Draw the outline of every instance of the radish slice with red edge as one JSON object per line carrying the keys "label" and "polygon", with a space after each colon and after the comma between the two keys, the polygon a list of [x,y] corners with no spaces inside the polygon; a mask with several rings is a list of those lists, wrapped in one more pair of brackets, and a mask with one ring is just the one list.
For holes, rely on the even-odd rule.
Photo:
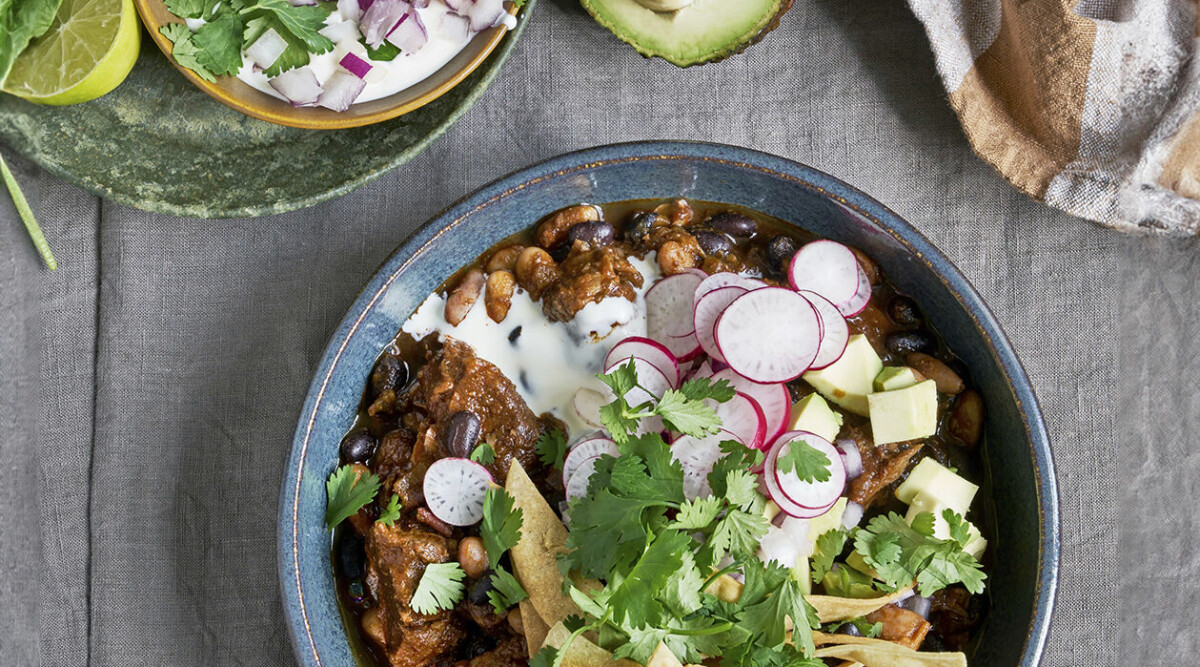
{"label": "radish slice with red edge", "polygon": [[861,312],[866,306],[870,299],[872,292],[872,287],[865,271],[860,266],[858,276],[858,285],[855,293],[848,301],[838,304],[838,310],[846,317],[851,317]]}
{"label": "radish slice with red edge", "polygon": [[[845,488],[846,474],[840,453],[831,443],[817,435],[804,431],[789,431],[779,436],[771,446],[765,464],[765,475],[774,478],[775,483],[786,499],[801,507],[814,510],[827,507],[835,502]],[[829,477],[824,481],[806,481],[801,479],[794,470],[785,472],[779,468],[779,459],[787,449],[797,442],[804,443],[824,454],[829,460]]]}
{"label": "radish slice with red edge", "polygon": [[805,290],[797,292],[806,298],[816,311],[822,326],[822,333],[820,345],[816,358],[812,361],[811,370],[819,370],[827,367],[840,359],[846,348],[850,334],[845,318],[836,306],[827,299],[816,292]]}
{"label": "radish slice with red edge", "polygon": [[565,494],[568,501],[572,500],[575,498],[586,496],[589,482],[600,456],[593,456],[593,457],[583,460],[573,473],[565,484]]}
{"label": "radish slice with red edge", "polygon": [[762,383],[786,382],[799,376],[809,368],[819,349],[820,343],[820,321],[814,308],[803,296],[786,288],[768,287],[745,293],[730,304],[721,315],[715,329],[716,342],[724,359],[735,372],[751,380]]}
{"label": "radish slice with red edge", "polygon": [[637,357],[645,360],[663,372],[674,388],[678,386],[680,378],[679,364],[674,355],[662,344],[652,339],[641,337],[629,337],[620,341],[613,347],[605,358],[604,364],[606,368],[611,367],[628,358]]}
{"label": "radish slice with red edge", "polygon": [[693,318],[696,338],[702,349],[712,358],[720,361],[724,361],[716,344],[713,331],[717,320],[726,307],[740,296],[748,291],[744,287],[730,286],[718,288],[708,293],[697,302]]}
{"label": "radish slice with red edge", "polygon": [[584,461],[606,454],[617,458],[621,454],[614,441],[606,437],[593,437],[580,442],[570,450],[564,459],[562,477],[565,487]]}
{"label": "radish slice with red edge", "polygon": [[714,409],[721,422],[721,428],[734,435],[735,439],[752,448],[763,449],[768,424],[761,408],[755,400],[746,394],[737,392],[730,400],[722,403],[709,399],[704,402]]}
{"label": "radish slice with red edge", "polygon": [[801,518],[813,518],[823,514],[832,508],[833,504],[823,508],[815,509],[803,507],[793,502],[783,494],[774,475],[764,472],[761,478],[766,488],[766,493],[776,505],[780,507],[782,513],[792,517]]}
{"label": "radish slice with red edge", "polygon": [[714,465],[723,455],[719,443],[725,440],[739,440],[732,433],[723,430],[716,434],[702,438],[684,435],[677,438],[671,443],[671,457],[679,462],[684,472],[683,489],[686,498],[690,500],[710,495],[712,491],[707,478]]}
{"label": "radish slice with red edge", "polygon": [[711,374],[712,381],[727,380],[735,390],[752,398],[761,409],[766,423],[766,432],[763,442],[770,443],[781,433],[787,429],[791,411],[791,395],[785,384],[779,383],[764,384],[755,382],[739,375],[730,369],[725,369]]}
{"label": "radish slice with red edge", "polygon": [[645,293],[648,337],[670,347],[666,339],[684,337],[694,332],[692,313],[695,290],[704,278],[694,273],[685,272],[660,279]]}
{"label": "radish slice with red edge", "polygon": [[439,519],[450,525],[459,526],[471,526],[482,519],[484,499],[493,478],[485,467],[468,459],[451,457],[437,460],[427,469],[423,482],[423,490],[426,502],[431,512]]}
{"label": "radish slice with red edge", "polygon": [[676,358],[680,362],[686,362],[691,361],[701,356],[703,350],[698,341],[694,332],[684,336],[676,337],[668,336],[660,341]]}
{"label": "radish slice with red edge", "polygon": [[814,291],[835,304],[841,304],[849,301],[855,294],[858,288],[858,275],[860,268],[856,258],[851,250],[843,244],[827,240],[817,240],[804,245],[793,257],[790,263],[788,273],[789,282],[794,289]]}
{"label": "radish slice with red edge", "polygon": [[599,428],[603,426],[600,416],[600,408],[608,403],[606,396],[597,391],[582,386],[575,393],[572,399],[572,408],[580,419],[591,426]]}
{"label": "radish slice with red edge", "polygon": [[766,285],[760,281],[745,277],[733,272],[719,272],[707,277],[697,287],[693,299],[694,307],[707,294],[718,289],[733,286],[740,287],[747,291]]}

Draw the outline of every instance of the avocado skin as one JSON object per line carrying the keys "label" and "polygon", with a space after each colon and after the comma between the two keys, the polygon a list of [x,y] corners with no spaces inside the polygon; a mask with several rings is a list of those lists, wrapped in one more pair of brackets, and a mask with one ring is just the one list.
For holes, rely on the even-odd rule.
{"label": "avocado skin", "polygon": [[769,33],[778,27],[782,18],[793,6],[794,0],[781,0],[778,8],[769,22],[760,29],[758,33],[747,39],[733,45],[727,50],[715,53],[702,60],[682,60],[644,47],[621,32],[620,28],[603,19],[595,5],[603,4],[604,0],[581,0],[581,4],[596,21],[611,32],[622,41],[633,47],[639,54],[648,59],[655,57],[661,58],[680,68],[685,68],[719,62],[743,52],[763,39]]}

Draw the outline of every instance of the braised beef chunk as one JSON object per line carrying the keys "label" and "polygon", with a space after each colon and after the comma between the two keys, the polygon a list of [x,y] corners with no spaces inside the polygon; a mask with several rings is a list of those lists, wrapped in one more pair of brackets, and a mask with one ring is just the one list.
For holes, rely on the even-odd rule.
{"label": "braised beef chunk", "polygon": [[912,649],[917,650],[921,645],[931,626],[929,622],[913,611],[892,604],[872,612],[865,617],[868,623],[881,623],[882,627],[879,637],[885,640],[900,644]]}
{"label": "braised beef chunk", "polygon": [[470,660],[470,667],[515,667],[529,664],[528,655],[524,636],[514,635],[502,641],[492,650]]}
{"label": "braised beef chunk", "polygon": [[855,441],[862,459],[863,473],[848,483],[847,494],[850,500],[868,508],[875,502],[882,490],[900,479],[908,469],[912,458],[921,450],[921,442],[907,442],[876,446],[872,439],[868,425],[847,426],[843,431],[843,436]]}
{"label": "braised beef chunk", "polygon": [[980,596],[973,596],[964,587],[955,585],[945,588],[933,594],[930,617],[938,639],[944,650],[962,650],[968,642],[971,632],[983,619],[983,606]]}
{"label": "braised beef chunk", "polygon": [[552,321],[570,321],[577,312],[590,303],[597,303],[607,297],[620,296],[632,301],[636,298],[636,289],[644,284],[642,275],[628,260],[625,250],[615,246],[588,248],[580,241],[560,266],[561,273],[559,278],[542,293],[542,309],[547,318]]}
{"label": "braised beef chunk", "polygon": [[375,523],[366,537],[366,549],[368,560],[367,581],[379,605],[384,631],[383,647],[392,667],[414,667],[436,664],[439,659],[451,655],[465,635],[461,622],[451,609],[428,615],[418,613],[411,608],[410,602],[427,564],[449,562],[452,553],[450,540],[418,525],[399,522],[391,526]]}

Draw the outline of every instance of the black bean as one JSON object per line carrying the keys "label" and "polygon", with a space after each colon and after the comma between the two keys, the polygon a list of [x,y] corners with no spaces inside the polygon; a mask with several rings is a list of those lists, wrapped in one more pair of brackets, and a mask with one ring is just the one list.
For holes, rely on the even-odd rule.
{"label": "black bean", "polygon": [[488,592],[494,589],[492,581],[493,570],[486,570],[479,578],[474,581],[469,590],[468,595],[469,600],[473,603],[482,605],[489,604]]}
{"label": "black bean", "polygon": [[727,253],[732,249],[733,245],[731,240],[723,234],[707,230],[698,230],[692,233],[701,249],[706,255],[719,255]]}
{"label": "black bean", "polygon": [[364,540],[359,534],[352,530],[343,530],[339,538],[337,546],[337,561],[339,572],[345,577],[351,579],[361,578],[365,572],[366,557]]}
{"label": "black bean", "polygon": [[601,221],[589,221],[576,224],[569,228],[567,234],[569,243],[573,244],[577,241],[581,241],[593,247],[600,247],[612,244],[615,239],[615,231],[609,223]]}
{"label": "black bean", "polygon": [[915,331],[889,335],[885,342],[887,349],[897,355],[905,355],[916,352],[925,353],[930,353],[936,350],[936,342],[933,336],[923,331]]}
{"label": "black bean", "polygon": [[623,236],[626,241],[634,242],[643,240],[649,233],[658,219],[658,214],[648,211],[640,211],[631,215],[624,228],[623,232]]}
{"label": "black bean", "polygon": [[556,263],[560,263],[566,259],[570,253],[571,249],[571,245],[566,243],[562,243],[550,250],[549,253],[551,257]]}
{"label": "black bean", "polygon": [[772,266],[778,271],[782,273],[786,273],[791,260],[798,248],[796,242],[790,237],[781,235],[774,238],[767,244],[767,251],[768,259]]}
{"label": "black bean", "polygon": [[459,411],[451,416],[443,433],[443,447],[450,456],[459,457],[468,457],[478,443],[481,432],[481,420],[475,413],[468,411]]}
{"label": "black bean", "polygon": [[385,354],[377,361],[370,378],[373,396],[377,396],[385,390],[390,389],[398,392],[407,384],[409,375],[407,365],[401,357],[393,354]]}
{"label": "black bean", "polygon": [[344,463],[367,463],[377,448],[377,439],[365,429],[356,429],[345,436],[340,445],[340,453]]}
{"label": "black bean", "polygon": [[745,215],[732,212],[722,212],[711,217],[707,223],[715,230],[736,238],[747,238],[754,235],[757,230],[757,224],[755,220]]}
{"label": "black bean", "polygon": [[923,319],[918,306],[914,300],[906,296],[900,295],[896,295],[888,304],[887,311],[890,318],[899,325],[916,327],[921,325]]}
{"label": "black bean", "polygon": [[365,588],[362,580],[358,579],[350,582],[347,587],[347,594],[350,602],[354,605],[362,605],[365,600]]}
{"label": "black bean", "polygon": [[499,642],[496,638],[481,632],[472,632],[468,636],[459,649],[459,657],[464,660],[471,660],[495,649]]}

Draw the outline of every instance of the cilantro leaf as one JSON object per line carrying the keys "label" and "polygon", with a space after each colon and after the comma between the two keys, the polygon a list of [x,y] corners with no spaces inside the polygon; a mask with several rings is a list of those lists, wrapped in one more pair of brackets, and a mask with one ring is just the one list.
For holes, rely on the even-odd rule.
{"label": "cilantro leaf", "polygon": [[616,442],[620,443],[627,439],[630,433],[637,428],[637,419],[630,416],[631,412],[623,398],[615,401],[600,408],[600,420]]}
{"label": "cilantro leaf", "polygon": [[831,461],[825,453],[813,447],[803,440],[797,439],[789,443],[784,450],[779,453],[777,466],[780,471],[786,473],[794,471],[801,481],[810,482],[821,482],[828,481],[831,476]]}
{"label": "cilantro leaf", "polygon": [[870,638],[876,638],[881,634],[883,627],[883,622],[871,623],[861,616],[850,620],[847,622],[854,626],[857,631],[865,637]]}
{"label": "cilantro leaf", "polygon": [[197,60],[216,76],[235,75],[242,65],[241,43],[243,26],[238,17],[231,14],[225,14],[203,25],[190,37],[197,49]]}
{"label": "cilantro leaf", "polygon": [[472,451],[469,456],[470,460],[485,466],[491,465],[495,461],[496,453],[490,444],[483,442]]}
{"label": "cilantro leaf", "polygon": [[681,391],[671,389],[665,391],[655,408],[655,413],[662,417],[664,424],[671,430],[698,437],[717,433],[722,422],[712,407],[701,400],[690,398]]}
{"label": "cilantro leaf", "polygon": [[542,433],[535,445],[540,461],[545,465],[560,470],[562,469],[567,447],[566,437],[560,429],[555,428]]}
{"label": "cilantro leaf", "polygon": [[674,572],[682,566],[682,553],[690,548],[692,541],[687,535],[673,530],[667,530],[655,537],[621,583],[613,589],[609,604],[613,619],[619,623],[625,621],[636,627],[645,625],[650,614],[662,605],[653,600]]}
{"label": "cilantro leaf", "polygon": [[727,380],[720,380],[714,383],[710,378],[694,378],[683,382],[678,391],[688,400],[695,401],[710,399],[723,403],[732,399],[736,392]]}
{"label": "cilantro leaf", "polygon": [[736,559],[753,555],[757,550],[761,539],[768,531],[769,523],[763,515],[750,513],[737,509],[729,509],[726,514],[717,524],[708,542],[714,553],[713,560],[719,560],[722,553],[727,552]]}
{"label": "cilantro leaf", "polygon": [[206,0],[165,0],[164,4],[170,12],[181,18],[189,18],[196,19],[204,17],[205,9],[207,4]]}
{"label": "cilantro leaf", "polygon": [[502,567],[497,566],[491,578],[493,588],[488,591],[488,598],[497,614],[504,614],[510,608],[529,596],[516,578],[512,574]]}
{"label": "cilantro leaf", "polygon": [[597,377],[612,390],[613,394],[620,399],[637,386],[637,377],[635,365],[631,358],[627,363],[618,366],[608,373],[604,374],[598,374]]}
{"label": "cilantro leaf", "polygon": [[951,584],[961,583],[974,594],[983,591],[985,577],[977,560],[962,549],[962,544],[954,539],[942,540],[922,531],[927,528],[932,532],[931,513],[927,519],[919,514],[914,521],[914,526],[909,526],[899,514],[891,513],[874,517],[865,528],[858,528],[854,531],[855,549],[889,586],[898,588],[916,581],[921,595],[927,596]]}
{"label": "cilantro leaf", "polygon": [[374,499],[381,485],[380,478],[369,472],[363,473],[360,478],[352,465],[344,465],[337,469],[326,482],[327,498],[326,523],[331,528],[335,527],[347,518],[355,514]]}
{"label": "cilantro leaf", "polygon": [[727,493],[726,485],[731,472],[755,469],[763,463],[764,455],[760,450],[748,447],[739,442],[732,440],[726,440],[719,443],[723,456],[714,465],[708,476],[710,486],[717,497],[725,497]]}
{"label": "cilantro leaf", "polygon": [[671,526],[686,531],[690,531],[706,529],[717,517],[723,508],[721,501],[711,495],[684,502]]}
{"label": "cilantro leaf", "polygon": [[749,606],[744,609],[740,625],[749,631],[757,639],[768,646],[773,646],[783,643],[786,638],[786,618],[791,618],[793,626],[792,640],[799,646],[805,655],[812,655],[815,651],[812,629],[819,626],[815,609],[805,600],[799,584],[794,578],[788,577],[781,586],[774,590],[765,600]]}
{"label": "cilantro leaf", "polygon": [[947,508],[943,512],[943,517],[947,524],[951,538],[961,546],[965,547],[970,540],[969,524],[965,521],[963,517],[952,510]]}
{"label": "cilantro leaf", "polygon": [[515,508],[515,501],[503,488],[493,487],[488,489],[485,495],[480,533],[489,559],[489,566],[495,569],[504,553],[517,544],[521,535],[520,531],[523,524],[523,511],[519,508]]}
{"label": "cilantro leaf", "polygon": [[388,504],[381,513],[376,521],[389,526],[393,525],[395,521],[399,519],[403,508],[399,501],[398,495],[392,495],[389,500]]}
{"label": "cilantro leaf", "polygon": [[755,476],[747,470],[734,470],[727,473],[726,478],[726,485],[724,496],[730,504],[748,511],[760,501],[763,497],[758,490],[758,482]]}
{"label": "cilantro leaf", "polygon": [[334,7],[317,5],[295,6],[286,0],[256,0],[255,3],[241,10],[240,14],[252,14],[256,16],[273,15],[287,32],[301,41],[310,53],[321,54],[333,49],[333,42],[317,32],[325,26],[325,21]]}
{"label": "cilantro leaf", "polygon": [[563,657],[563,650],[549,646],[543,646],[533,657],[529,663],[530,667],[560,667]]}
{"label": "cilantro leaf", "polygon": [[910,525],[915,532],[927,537],[933,537],[935,533],[935,527],[936,519],[932,513],[928,512],[919,512],[914,518]]}
{"label": "cilantro leaf", "polygon": [[843,551],[849,535],[845,530],[833,529],[825,532],[817,537],[811,563],[811,574],[813,583],[819,583],[832,567],[834,561]]}
{"label": "cilantro leaf", "polygon": [[171,54],[180,66],[191,70],[204,81],[215,82],[215,75],[201,60],[200,50],[193,40],[193,33],[182,23],[172,23],[160,26],[160,32],[173,43]]}
{"label": "cilantro leaf", "polygon": [[659,597],[666,606],[677,616],[684,617],[700,609],[702,605],[701,594],[704,583],[704,578],[696,566],[694,557],[691,551],[684,550],[682,554],[682,561],[680,566],[668,579]]}
{"label": "cilantro leaf", "polygon": [[457,562],[427,564],[410,603],[411,608],[421,614],[432,614],[441,610],[450,609],[462,599],[465,591],[464,579],[466,574]]}

